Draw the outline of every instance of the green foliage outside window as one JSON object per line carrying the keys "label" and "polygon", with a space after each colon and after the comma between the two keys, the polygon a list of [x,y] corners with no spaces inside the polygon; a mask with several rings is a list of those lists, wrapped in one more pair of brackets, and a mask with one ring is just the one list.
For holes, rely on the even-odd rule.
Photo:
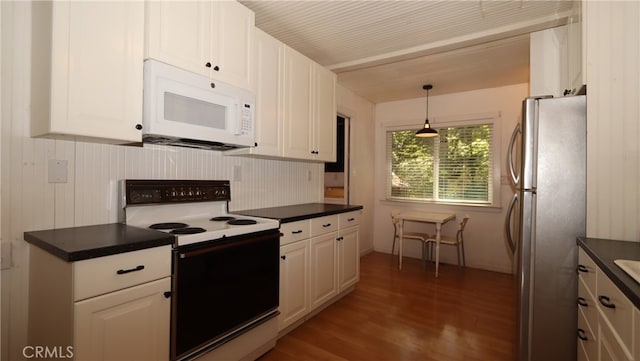
{"label": "green foliage outside window", "polygon": [[414,130],[388,131],[388,156],[390,163],[390,197],[452,202],[490,203],[492,195],[491,189],[492,159],[491,151],[492,125],[485,124],[472,126],[440,128],[438,137],[430,138],[417,138]]}

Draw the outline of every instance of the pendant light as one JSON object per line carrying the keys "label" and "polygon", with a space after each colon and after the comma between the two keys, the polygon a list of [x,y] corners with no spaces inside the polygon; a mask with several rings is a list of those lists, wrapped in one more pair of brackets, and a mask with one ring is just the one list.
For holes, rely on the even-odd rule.
{"label": "pendant light", "polygon": [[434,87],[430,84],[425,84],[427,85],[423,85],[423,89],[427,91],[426,102],[426,117],[424,127],[416,132],[415,136],[418,137],[424,138],[429,137],[434,137],[438,135],[438,132],[430,126],[428,116],[428,91]]}

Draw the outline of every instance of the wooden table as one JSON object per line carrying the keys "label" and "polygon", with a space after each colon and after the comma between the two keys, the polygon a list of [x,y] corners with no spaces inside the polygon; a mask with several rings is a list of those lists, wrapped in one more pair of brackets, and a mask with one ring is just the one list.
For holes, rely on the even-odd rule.
{"label": "wooden table", "polygon": [[399,269],[402,269],[403,245],[403,234],[404,222],[408,221],[430,223],[434,223],[436,227],[436,277],[438,276],[439,254],[439,245],[441,234],[441,225],[456,218],[456,215],[451,213],[441,213],[410,210],[406,211],[402,211],[397,215],[399,227]]}

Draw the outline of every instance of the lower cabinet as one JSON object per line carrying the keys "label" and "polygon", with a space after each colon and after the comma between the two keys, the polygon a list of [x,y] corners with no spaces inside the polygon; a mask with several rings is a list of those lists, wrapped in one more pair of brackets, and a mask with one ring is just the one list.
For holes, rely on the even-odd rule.
{"label": "lower cabinet", "polygon": [[280,312],[278,330],[282,331],[302,320],[316,310],[320,309],[348,292],[359,279],[359,210],[338,215],[328,216],[284,224],[280,227],[282,234],[280,252],[281,259],[280,268]]}
{"label": "lower cabinet", "polygon": [[309,307],[308,287],[309,269],[309,240],[305,239],[294,243],[285,245],[280,247],[280,290],[279,305],[280,313],[278,321],[278,329],[281,330],[287,327],[303,317],[308,313]]}
{"label": "lower cabinet", "polygon": [[74,303],[74,338],[75,342],[74,355],[77,360],[162,360],[168,358],[168,349],[167,345],[170,338],[170,300],[164,293],[171,289],[170,276],[163,279]]}
{"label": "lower cabinet", "polygon": [[634,320],[640,312],[585,252],[580,247],[579,251],[578,304],[578,360],[598,361],[603,360],[628,361],[640,361],[638,354],[640,347],[640,329],[638,320]]}
{"label": "lower cabinet", "polygon": [[62,349],[68,351],[64,357],[79,360],[169,360],[171,297],[171,246],[168,245],[73,262],[67,262],[35,246],[30,247],[29,292],[29,313],[28,344],[42,346],[52,350]]}

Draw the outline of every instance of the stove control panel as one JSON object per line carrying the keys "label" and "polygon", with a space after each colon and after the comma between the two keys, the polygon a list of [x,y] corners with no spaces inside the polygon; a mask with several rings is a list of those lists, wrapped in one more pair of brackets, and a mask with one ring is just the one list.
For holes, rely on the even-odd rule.
{"label": "stove control panel", "polygon": [[125,199],[125,205],[165,204],[176,203],[197,202],[230,201],[230,181],[190,180],[124,180],[121,185]]}

